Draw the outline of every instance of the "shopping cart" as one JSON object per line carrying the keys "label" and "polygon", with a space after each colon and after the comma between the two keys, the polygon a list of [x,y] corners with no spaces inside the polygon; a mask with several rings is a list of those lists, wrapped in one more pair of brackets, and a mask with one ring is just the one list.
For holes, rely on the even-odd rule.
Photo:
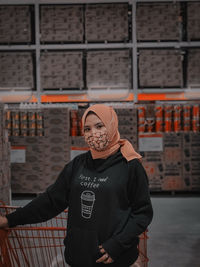
{"label": "shopping cart", "polygon": [[[64,246],[63,241],[66,234],[67,224],[67,209],[58,216],[46,222],[38,224],[14,227],[15,228],[9,228],[5,230],[0,229],[0,267],[37,267],[35,266],[44,267],[65,267],[67,266],[64,260]],[[147,267],[148,262],[147,253],[147,232],[144,232],[140,237],[140,241],[139,246],[140,256],[137,261],[134,265],[134,267]],[[7,214],[15,210],[18,207],[10,206],[0,205],[0,214],[3,215]]]}

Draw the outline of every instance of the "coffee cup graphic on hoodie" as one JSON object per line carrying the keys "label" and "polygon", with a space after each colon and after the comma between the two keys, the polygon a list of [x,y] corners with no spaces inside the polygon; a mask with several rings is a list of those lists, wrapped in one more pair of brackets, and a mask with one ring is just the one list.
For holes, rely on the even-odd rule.
{"label": "coffee cup graphic on hoodie", "polygon": [[87,219],[91,218],[92,213],[95,200],[95,196],[94,192],[86,190],[87,191],[83,191],[81,195],[81,207],[82,217],[86,218]]}

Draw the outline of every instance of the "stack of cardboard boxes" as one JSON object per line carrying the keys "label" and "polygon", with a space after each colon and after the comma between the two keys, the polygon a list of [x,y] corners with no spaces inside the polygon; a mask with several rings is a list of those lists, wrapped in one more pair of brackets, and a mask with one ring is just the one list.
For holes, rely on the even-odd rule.
{"label": "stack of cardboard boxes", "polygon": [[68,108],[56,108],[52,109],[51,108],[47,109],[44,109],[44,128],[45,134],[43,142],[45,160],[44,161],[44,167],[45,171],[44,173],[47,180],[51,182],[55,181],[59,172],[63,169],[65,165],[70,159],[70,135],[69,133],[70,129],[69,112]]}
{"label": "stack of cardboard boxes", "polygon": [[113,42],[128,41],[129,37],[128,28],[128,4],[97,4],[95,5],[87,5],[85,13],[85,31],[86,29],[85,35],[86,41],[91,42]]}
{"label": "stack of cardboard boxes", "polygon": [[17,5],[19,6],[4,5],[6,6],[0,6],[0,43],[31,43],[32,39],[31,34],[31,6],[27,6],[23,5],[24,6]]}
{"label": "stack of cardboard boxes", "polygon": [[137,8],[136,14],[137,34],[137,41],[158,41],[171,40],[169,41],[176,40],[181,40],[182,34],[181,18],[180,16],[181,14],[180,3],[138,3]]}
{"label": "stack of cardboard boxes", "polygon": [[177,50],[163,49],[144,49],[139,51],[139,87],[157,87],[161,88],[166,87],[183,87],[183,76],[182,61],[182,57],[181,52]]}
{"label": "stack of cardboard boxes", "polygon": [[104,88],[121,88],[119,89],[131,88],[131,58],[129,50],[123,50],[111,51],[89,51],[87,54],[87,72],[86,76],[87,84],[88,89],[92,89],[94,88],[99,89]]}
{"label": "stack of cardboard boxes", "polygon": [[41,38],[41,42],[51,43],[66,42],[83,42],[83,7],[80,5],[42,5],[41,8],[41,22],[40,26]]}
{"label": "stack of cardboard boxes", "polygon": [[183,191],[187,191],[188,189],[182,176],[182,133],[164,133],[163,138],[163,157],[164,161],[163,164],[164,173],[164,178],[161,183],[162,187],[162,190],[167,191],[177,191],[181,190]]}
{"label": "stack of cardboard boxes", "polygon": [[200,152],[199,154],[200,148],[200,133],[195,133],[189,132],[191,133],[185,134],[183,136],[183,178],[186,183],[191,191],[199,191],[200,189]]}
{"label": "stack of cardboard boxes", "polygon": [[31,52],[0,52],[0,89],[16,89],[14,90],[21,89],[19,90],[28,89],[34,89],[33,66],[33,56]]}
{"label": "stack of cardboard boxes", "polygon": [[140,151],[140,153],[143,157],[142,159],[142,163],[147,173],[149,181],[149,186],[151,191],[156,191],[154,192],[161,191],[162,191],[162,182],[164,178],[164,164],[163,153],[155,151],[144,151],[146,152]]}
{"label": "stack of cardboard boxes", "polygon": [[199,65],[200,59],[200,49],[196,48],[197,49],[189,49],[188,52],[188,59],[187,76],[187,84],[189,88],[195,88],[195,87],[199,88],[200,86],[200,74],[199,76],[200,70],[200,63]]}
{"label": "stack of cardboard boxes", "polygon": [[8,135],[7,131],[5,127],[5,116],[4,107],[0,102],[0,201],[2,201],[6,204],[11,204],[11,188],[10,181],[11,183],[10,170],[10,144],[8,141]]}
{"label": "stack of cardboard boxes", "polygon": [[41,87],[44,89],[58,89],[75,88],[79,89],[83,87],[83,83],[82,60],[82,56],[83,58],[82,52],[45,52],[41,54]]}
{"label": "stack of cardboard boxes", "polygon": [[[49,185],[55,181],[59,173],[69,160],[70,155],[69,146],[70,148],[69,139],[69,116],[67,108],[46,108],[39,111],[43,115],[44,132],[44,136],[11,136],[10,139],[12,147],[12,154],[18,153],[18,157],[14,157],[11,165],[12,181],[12,193],[42,193]],[[29,112],[37,112],[33,110],[29,110]]]}
{"label": "stack of cardboard boxes", "polygon": [[200,11],[200,5],[199,1],[193,2],[192,1],[187,3],[187,34],[188,40],[199,40],[200,38],[200,30],[199,32],[200,24],[200,15],[199,17]]}
{"label": "stack of cardboard boxes", "polygon": [[[147,172],[149,179],[151,191],[200,191],[200,156],[199,152],[200,144],[200,107],[198,103],[182,104],[168,104],[170,103],[161,105],[148,104],[138,107],[138,122],[142,121],[141,114],[142,109],[144,112],[144,127],[142,124],[138,124],[139,136],[139,149],[144,157],[143,158],[143,164]],[[151,113],[151,121],[152,127],[149,126],[149,113]],[[164,112],[157,113],[158,107]],[[149,107],[150,105],[151,112],[149,112]],[[153,110],[155,113],[153,116]],[[162,119],[160,116],[162,113]]]}

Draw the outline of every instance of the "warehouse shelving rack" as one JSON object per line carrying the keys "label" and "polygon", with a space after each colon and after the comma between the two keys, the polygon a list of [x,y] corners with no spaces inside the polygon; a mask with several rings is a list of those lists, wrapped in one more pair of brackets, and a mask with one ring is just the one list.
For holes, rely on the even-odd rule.
{"label": "warehouse shelving rack", "polygon": [[[136,103],[140,101],[163,100],[183,100],[200,99],[200,88],[189,88],[151,89],[153,88],[138,89],[138,64],[137,59],[138,53],[138,49],[145,48],[191,48],[200,47],[200,41],[154,42],[137,42],[136,33],[136,16],[132,15],[132,38],[131,42],[123,43],[98,43],[68,44],[40,44],[39,13],[40,5],[45,4],[80,4],[115,3],[128,3],[132,8],[132,14],[136,14],[136,7],[138,3],[158,3],[165,2],[169,3],[182,2],[199,2],[199,0],[153,0],[88,0],[84,1],[78,0],[60,0],[55,2],[54,0],[29,0],[28,2],[25,0],[0,0],[0,5],[34,5],[35,15],[35,44],[19,45],[0,45],[0,51],[34,51],[36,58],[36,90],[32,91],[28,90],[18,91],[13,90],[5,91],[0,91],[0,101],[5,102],[36,102],[40,103],[49,102],[89,102],[93,100],[108,101],[132,101]],[[96,97],[92,98],[88,93],[88,90],[77,90],[63,91],[47,90],[43,91],[41,87],[40,66],[40,55],[42,50],[94,50],[97,49],[131,49],[132,53],[132,65],[134,66],[132,69],[132,89],[111,90],[106,87],[103,94],[97,91],[96,92]]]}

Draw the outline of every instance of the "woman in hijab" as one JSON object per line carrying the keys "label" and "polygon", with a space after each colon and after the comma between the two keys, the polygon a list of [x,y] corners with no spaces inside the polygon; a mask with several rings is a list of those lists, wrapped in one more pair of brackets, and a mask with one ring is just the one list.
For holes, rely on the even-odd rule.
{"label": "woman in hijab", "polygon": [[105,264],[115,267],[127,267],[132,265],[138,258],[138,249],[139,235],[146,230],[152,219],[153,213],[149,193],[147,175],[141,163],[141,156],[134,149],[128,140],[120,139],[120,135],[118,129],[118,118],[113,108],[101,104],[97,104],[88,108],[85,112],[82,118],[83,131],[85,140],[89,147],[89,151],[76,157],[66,165],[53,185],[49,186],[46,191],[24,207],[16,210],[15,212],[0,218],[0,227],[12,227],[19,225],[42,222],[52,218],[68,207],[67,235],[64,241],[65,247],[65,260],[72,267],[86,267],[105,266]]}

